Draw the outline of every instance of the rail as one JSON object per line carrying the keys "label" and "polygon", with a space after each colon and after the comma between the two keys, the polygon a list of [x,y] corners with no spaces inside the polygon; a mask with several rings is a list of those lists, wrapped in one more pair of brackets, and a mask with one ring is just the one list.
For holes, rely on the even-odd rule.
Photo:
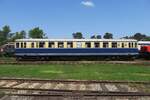
{"label": "rail", "polygon": [[[88,98],[91,100],[97,100],[97,99],[94,98],[99,98],[98,100],[103,98],[109,99],[112,98],[122,98],[120,99],[127,98],[142,99],[142,100],[146,98],[150,98],[150,82],[137,82],[131,81],[133,82],[119,81],[98,81],[94,80],[90,81],[86,80],[80,81],[82,80],[54,80],[32,79],[28,79],[4,78],[0,78],[0,91],[4,92],[5,95],[3,100],[7,100],[9,98],[13,98],[13,100],[21,100],[24,98],[26,98],[26,100],[30,100],[31,97],[34,100],[43,100],[49,98],[53,99],[54,98],[58,98],[62,100],[66,100],[66,98],[70,99],[71,98],[75,98],[75,100],[79,100],[81,98]],[[143,89],[137,87],[140,86],[141,86],[141,84]]]}

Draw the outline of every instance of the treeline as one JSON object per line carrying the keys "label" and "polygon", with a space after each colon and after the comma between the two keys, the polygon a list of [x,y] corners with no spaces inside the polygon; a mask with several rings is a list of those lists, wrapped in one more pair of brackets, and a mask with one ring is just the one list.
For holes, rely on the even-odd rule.
{"label": "treeline", "polygon": [[135,39],[139,41],[150,41],[150,36],[144,35],[146,34],[137,33],[132,36],[126,36],[122,38],[129,39]]}
{"label": "treeline", "polygon": [[[75,32],[77,33],[73,33],[72,35],[74,39],[84,39],[84,37],[82,33],[80,32]],[[105,33],[105,35],[103,37],[105,39],[113,39],[113,34],[111,33]],[[102,39],[102,37],[101,35],[93,35],[89,38],[94,39]]]}
{"label": "treeline", "polygon": [[[150,36],[145,35],[145,34],[140,33],[136,33],[132,36],[126,36],[121,38],[124,39],[135,39],[139,41],[150,41]],[[103,39],[101,38],[106,39],[113,39],[113,34],[111,33],[107,33],[109,32],[105,33],[103,37],[101,36],[103,35],[93,35],[89,38],[94,39]],[[73,33],[73,38],[78,39],[84,39],[83,34],[80,32],[75,32],[77,33]]]}
{"label": "treeline", "polygon": [[38,27],[36,27],[32,29],[27,32],[24,30],[22,30],[18,32],[12,33],[10,27],[6,25],[7,26],[2,27],[2,29],[0,29],[0,46],[7,43],[8,42],[13,42],[17,39],[30,38],[47,38],[45,34],[42,29],[41,29]]}
{"label": "treeline", "polygon": [[[27,32],[24,30],[22,30],[18,32],[12,33],[11,28],[7,25],[6,25],[1,28],[3,29],[0,29],[0,46],[8,42],[13,42],[17,39],[30,38],[48,38],[44,32],[43,30],[38,27],[36,27],[32,29]],[[139,41],[143,40],[144,41],[150,41],[150,36],[145,35],[145,34],[140,33],[136,33],[132,36],[126,36],[121,38],[128,39],[135,39]],[[108,39],[113,39],[113,35],[112,33],[108,33],[108,32],[103,35],[105,36],[99,35],[101,34],[95,35],[93,35],[89,38],[94,39],[103,39],[101,38]],[[73,33],[72,36],[75,39],[84,39],[84,37],[82,33],[83,32],[75,32],[77,33]]]}

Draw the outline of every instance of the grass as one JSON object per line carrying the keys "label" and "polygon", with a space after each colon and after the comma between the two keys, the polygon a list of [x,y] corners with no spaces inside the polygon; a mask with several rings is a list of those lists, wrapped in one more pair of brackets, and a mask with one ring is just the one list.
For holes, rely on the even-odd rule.
{"label": "grass", "polygon": [[9,77],[28,78],[37,78],[56,79],[71,79],[88,80],[117,80],[140,81],[150,81],[150,66],[137,65],[121,64],[89,64],[71,65],[51,65],[46,64],[42,65],[0,65],[0,77]]}

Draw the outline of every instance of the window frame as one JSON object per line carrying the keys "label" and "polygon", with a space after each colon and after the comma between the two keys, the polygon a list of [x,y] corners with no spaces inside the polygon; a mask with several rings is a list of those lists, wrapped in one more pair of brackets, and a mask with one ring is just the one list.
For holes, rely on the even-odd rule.
{"label": "window frame", "polygon": [[[59,41],[58,44],[58,48],[64,48],[64,42],[63,41]],[[62,46],[59,45],[62,44]]]}
{"label": "window frame", "polygon": [[55,43],[53,41],[49,41],[48,44],[48,48],[54,48]]}
{"label": "window frame", "polygon": [[94,42],[94,47],[96,48],[100,48],[100,42]]}
{"label": "window frame", "polygon": [[103,48],[109,48],[109,42],[103,42]]}
{"label": "window frame", "polygon": [[125,43],[123,41],[121,44],[122,49],[123,48],[125,48]]}
{"label": "window frame", "polygon": [[27,43],[25,42],[24,41],[24,46],[22,47],[26,48],[27,47]]}
{"label": "window frame", "polygon": [[73,48],[73,42],[67,42],[67,48]]}
{"label": "window frame", "polygon": [[34,42],[31,42],[31,48],[32,48],[36,47],[34,46]]}
{"label": "window frame", "polygon": [[112,48],[117,48],[118,45],[117,42],[112,42],[111,45],[112,43]]}
{"label": "window frame", "polygon": [[18,42],[16,42],[16,48],[20,48],[20,43]]}
{"label": "window frame", "polygon": [[85,42],[86,49],[87,48],[91,48],[91,42]]}
{"label": "window frame", "polygon": [[45,42],[44,41],[40,41],[39,44],[39,48],[44,48],[45,44]]}

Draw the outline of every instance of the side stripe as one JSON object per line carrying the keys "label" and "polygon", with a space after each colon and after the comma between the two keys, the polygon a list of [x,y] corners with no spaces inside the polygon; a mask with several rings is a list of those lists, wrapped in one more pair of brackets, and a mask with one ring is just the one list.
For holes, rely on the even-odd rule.
{"label": "side stripe", "polygon": [[104,56],[115,55],[113,56],[122,55],[138,55],[138,53],[16,53],[16,56],[89,56],[87,55],[92,56]]}

